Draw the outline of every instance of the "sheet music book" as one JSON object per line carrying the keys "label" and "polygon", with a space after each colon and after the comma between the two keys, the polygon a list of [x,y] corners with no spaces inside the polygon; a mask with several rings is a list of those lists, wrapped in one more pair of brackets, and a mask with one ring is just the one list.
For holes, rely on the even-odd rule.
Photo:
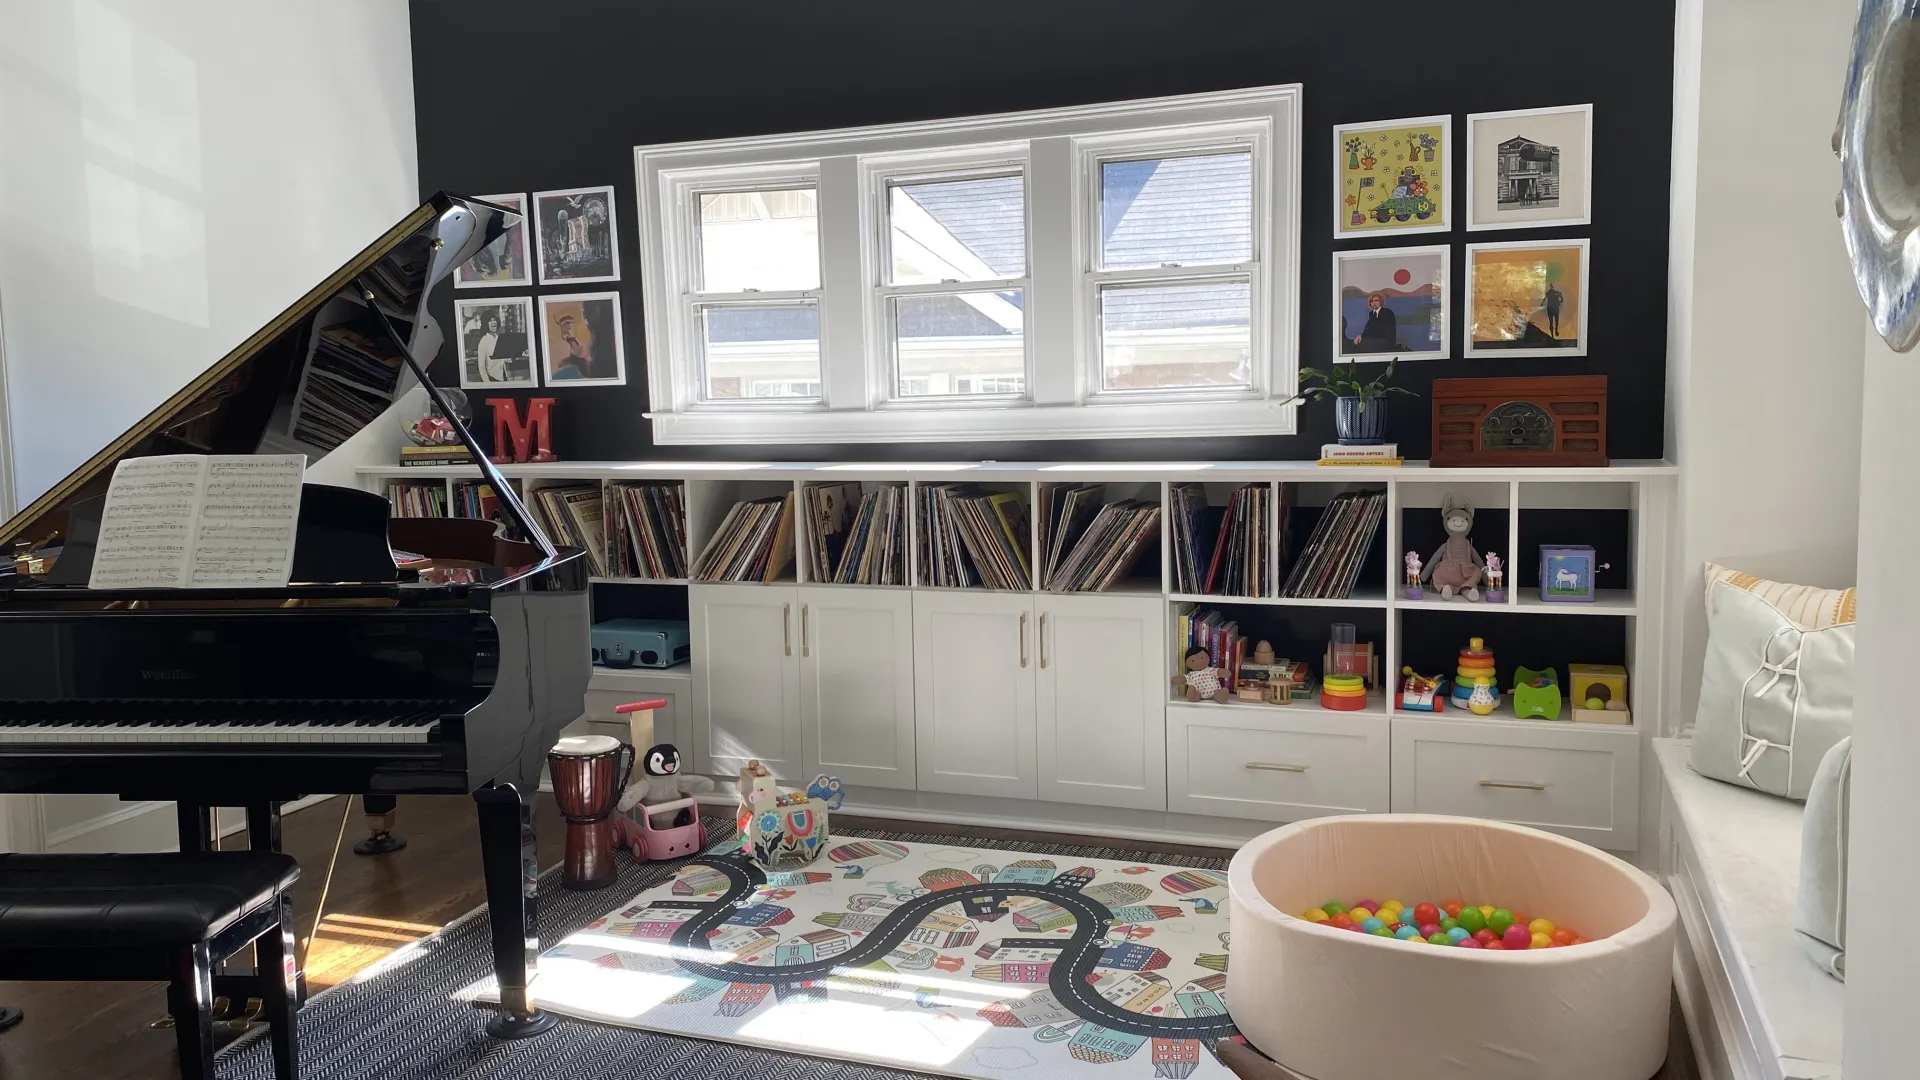
{"label": "sheet music book", "polygon": [[306,459],[304,454],[280,455],[172,455],[124,459],[117,465],[106,498],[89,587],[95,589],[156,588],[203,588],[285,586],[290,580]]}

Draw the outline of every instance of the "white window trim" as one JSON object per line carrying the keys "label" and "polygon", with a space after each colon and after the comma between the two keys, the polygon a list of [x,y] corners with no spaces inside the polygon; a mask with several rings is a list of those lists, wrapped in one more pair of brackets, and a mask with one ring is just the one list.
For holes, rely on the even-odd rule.
{"label": "white window trim", "polygon": [[[908,124],[636,147],[648,379],[656,444],[969,441],[1293,434],[1296,407],[1283,404],[1296,384],[1299,359],[1301,86],[1293,85]],[[1171,128],[1204,128],[1214,144],[1263,140],[1265,153],[1255,153],[1255,261],[1252,334],[1256,389],[1206,397],[1091,392],[1098,362],[1088,240],[1089,191],[1082,174],[1095,150],[1104,157],[1129,144],[1146,152],[1177,150],[1193,134]],[[1025,298],[1029,389],[1025,398],[891,400],[892,349],[867,346],[885,321],[874,232],[884,222],[871,195],[873,177],[914,171],[917,158],[934,171],[991,149],[981,144],[1017,144],[1024,148],[1029,249]],[[752,173],[779,184],[803,175],[817,178],[822,270],[820,300],[822,401],[701,403],[686,363],[687,322],[681,273],[689,240],[677,208],[690,188],[735,189],[754,182]],[[1038,362],[1065,350],[1073,364]],[[1070,313],[1070,318],[1032,317],[1035,310]]]}

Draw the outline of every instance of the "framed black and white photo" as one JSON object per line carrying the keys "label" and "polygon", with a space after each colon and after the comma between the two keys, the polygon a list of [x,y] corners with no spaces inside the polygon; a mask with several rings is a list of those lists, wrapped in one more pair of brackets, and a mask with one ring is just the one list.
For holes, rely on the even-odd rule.
{"label": "framed black and white photo", "polygon": [[478,196],[480,200],[510,209],[521,216],[519,222],[508,229],[505,234],[456,270],[455,289],[526,287],[532,285],[531,251],[527,242],[527,201],[524,192]]}
{"label": "framed black and white photo", "polygon": [[532,297],[456,298],[456,320],[459,328],[460,388],[499,389],[538,387],[538,381],[533,366],[533,316]]}
{"label": "framed black and white photo", "polygon": [[543,382],[549,387],[625,385],[626,379],[618,292],[550,295],[540,298],[542,333]]}
{"label": "framed black and white photo", "polygon": [[611,186],[537,192],[533,194],[536,245],[538,250],[539,274],[541,284],[565,284],[611,282],[619,279],[614,195]]}
{"label": "framed black and white photo", "polygon": [[1518,228],[1546,228],[1591,224],[1592,104],[1473,114],[1468,115],[1467,231]]}

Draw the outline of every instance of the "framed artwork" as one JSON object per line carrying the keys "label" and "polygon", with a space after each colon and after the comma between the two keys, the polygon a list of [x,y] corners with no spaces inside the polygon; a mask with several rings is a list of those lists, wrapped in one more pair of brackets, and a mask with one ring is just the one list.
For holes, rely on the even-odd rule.
{"label": "framed artwork", "polygon": [[1592,104],[1474,114],[1467,117],[1467,229],[1471,231],[1513,228],[1542,228],[1587,225],[1591,223]]}
{"label": "framed artwork", "polygon": [[455,305],[459,329],[460,387],[486,389],[530,388],[539,386],[533,366],[533,312],[532,297],[456,298]]}
{"label": "framed artwork", "polygon": [[1449,231],[1451,227],[1450,116],[1444,115],[1342,125],[1334,127],[1335,238]]}
{"label": "framed artwork", "polygon": [[1334,355],[1336,362],[1446,359],[1449,355],[1449,247],[1439,246],[1343,251],[1334,253]]}
{"label": "framed artwork", "polygon": [[1463,354],[1468,357],[1586,356],[1588,349],[1588,318],[1590,295],[1588,276],[1589,240],[1582,239],[1467,245],[1468,330]]}
{"label": "framed artwork", "polygon": [[548,386],[609,386],[626,384],[618,292],[551,295],[540,297],[543,382]]}
{"label": "framed artwork", "polygon": [[479,196],[480,200],[505,207],[521,215],[520,221],[507,230],[506,234],[457,269],[455,276],[455,289],[511,287],[526,287],[532,285],[532,272],[527,234],[526,197],[524,193]]}
{"label": "framed artwork", "polygon": [[614,196],[612,186],[537,192],[533,194],[536,243],[541,284],[564,284],[610,282],[619,280]]}

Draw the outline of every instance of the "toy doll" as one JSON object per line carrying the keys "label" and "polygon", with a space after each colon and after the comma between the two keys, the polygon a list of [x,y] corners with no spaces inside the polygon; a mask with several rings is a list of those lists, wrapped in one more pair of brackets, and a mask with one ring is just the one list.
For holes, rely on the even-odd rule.
{"label": "toy doll", "polygon": [[1482,557],[1474,548],[1468,536],[1473,524],[1474,510],[1470,504],[1454,502],[1450,493],[1443,500],[1442,513],[1447,540],[1433,555],[1426,568],[1425,575],[1444,599],[1451,599],[1457,594],[1469,601],[1479,602],[1483,567]]}
{"label": "toy doll", "polygon": [[[676,801],[695,795],[712,792],[715,782],[704,776],[685,776],[680,774],[681,760],[677,749],[672,744],[658,744],[648,750],[641,761],[641,773],[630,780],[617,805],[618,810],[625,812],[639,805],[652,805]],[[694,815],[691,808],[682,808],[674,823],[675,827],[691,824]]]}
{"label": "toy doll", "polygon": [[1406,575],[1406,586],[1410,589],[1420,589],[1423,580],[1422,567],[1422,562],[1417,552],[1410,550],[1404,556]]}
{"label": "toy doll", "polygon": [[1230,695],[1221,677],[1220,670],[1211,666],[1209,651],[1204,648],[1195,648],[1190,650],[1185,659],[1185,676],[1175,676],[1175,684],[1185,683],[1187,701],[1194,702],[1209,699],[1222,703],[1228,702]]}

